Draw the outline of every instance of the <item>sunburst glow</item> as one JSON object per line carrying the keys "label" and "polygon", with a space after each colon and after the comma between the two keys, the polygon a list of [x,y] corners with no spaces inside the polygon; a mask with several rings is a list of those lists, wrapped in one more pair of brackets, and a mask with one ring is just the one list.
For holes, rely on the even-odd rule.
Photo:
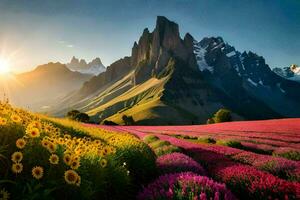
{"label": "sunburst glow", "polygon": [[10,72],[10,68],[9,63],[7,60],[0,58],[0,74],[4,75],[2,74],[8,74]]}

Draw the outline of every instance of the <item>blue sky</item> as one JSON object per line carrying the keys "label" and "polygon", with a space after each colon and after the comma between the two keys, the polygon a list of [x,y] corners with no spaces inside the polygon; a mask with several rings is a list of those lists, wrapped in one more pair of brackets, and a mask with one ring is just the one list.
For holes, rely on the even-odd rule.
{"label": "blue sky", "polygon": [[52,61],[68,62],[73,55],[88,60],[100,56],[105,66],[122,57],[130,54],[133,42],[137,40],[145,27],[153,30],[157,15],[163,15],[179,24],[182,37],[187,32],[191,33],[198,41],[207,36],[221,36],[226,41],[241,51],[250,50],[264,56],[268,64],[272,67],[285,67],[293,63],[300,64],[300,0],[294,0],[159,0],[71,0],[0,0],[0,53],[2,57],[10,57],[14,71],[26,71],[38,65]]}

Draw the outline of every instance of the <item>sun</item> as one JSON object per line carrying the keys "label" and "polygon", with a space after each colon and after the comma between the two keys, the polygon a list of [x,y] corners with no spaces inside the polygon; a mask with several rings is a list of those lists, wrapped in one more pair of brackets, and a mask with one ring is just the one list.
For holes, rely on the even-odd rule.
{"label": "sun", "polygon": [[8,74],[10,71],[10,67],[8,61],[4,59],[0,58],[0,74],[5,75],[3,74]]}

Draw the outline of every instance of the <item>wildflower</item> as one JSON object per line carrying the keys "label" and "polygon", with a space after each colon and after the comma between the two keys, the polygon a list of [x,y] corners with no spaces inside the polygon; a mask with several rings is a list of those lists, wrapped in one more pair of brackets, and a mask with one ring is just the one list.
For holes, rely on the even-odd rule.
{"label": "wildflower", "polygon": [[0,199],[3,200],[8,200],[10,196],[10,192],[9,194],[5,189],[1,189],[0,192]]}
{"label": "wildflower", "polygon": [[2,126],[6,125],[7,121],[7,119],[3,118],[0,117],[0,126]]}
{"label": "wildflower", "polygon": [[102,168],[105,168],[107,165],[107,160],[105,159],[101,159],[100,164]]}
{"label": "wildflower", "polygon": [[76,184],[78,180],[79,176],[76,171],[72,170],[67,170],[66,172],[65,170],[64,177],[65,181],[69,184]]}
{"label": "wildflower", "polygon": [[[152,183],[147,186],[142,192],[138,194],[138,199],[144,200],[145,199],[182,199],[182,197],[191,197],[189,199],[198,199],[202,200],[211,199],[221,199],[234,200],[236,199],[232,193],[226,188],[225,184],[218,183],[209,178],[204,176],[200,176],[194,173],[190,172],[186,172],[182,173],[177,173],[164,175],[159,177]],[[186,188],[193,188],[190,190]]]}
{"label": "wildflower", "polygon": [[35,179],[41,179],[43,177],[44,169],[42,167],[38,166],[34,167],[32,170],[32,174]]}
{"label": "wildflower", "polygon": [[20,163],[15,163],[12,165],[12,169],[13,173],[16,173],[17,174],[22,172],[23,170],[23,165]]}
{"label": "wildflower", "polygon": [[14,163],[18,163],[21,162],[23,158],[23,154],[20,152],[14,152],[11,157],[11,159]]}
{"label": "wildflower", "polygon": [[19,117],[19,116],[14,114],[14,115],[11,116],[11,120],[16,123],[21,123],[22,121],[21,117]]}
{"label": "wildflower", "polygon": [[33,138],[36,138],[40,136],[40,132],[39,129],[35,128],[27,127],[26,132],[26,134]]}
{"label": "wildflower", "polygon": [[20,138],[16,140],[16,147],[20,149],[23,149],[25,147],[26,143],[25,139],[21,138]]}
{"label": "wildflower", "polygon": [[175,152],[176,153],[172,153],[161,156],[156,160],[156,164],[160,172],[164,173],[163,174],[167,173],[182,172],[189,171],[194,172],[198,174],[204,175],[205,173],[205,171],[202,166],[190,157],[184,154]]}
{"label": "wildflower", "polygon": [[69,153],[65,153],[63,159],[65,163],[65,164],[70,165],[71,159],[71,155]]}
{"label": "wildflower", "polygon": [[50,163],[53,164],[58,164],[59,162],[59,158],[56,154],[52,154],[49,159]]}

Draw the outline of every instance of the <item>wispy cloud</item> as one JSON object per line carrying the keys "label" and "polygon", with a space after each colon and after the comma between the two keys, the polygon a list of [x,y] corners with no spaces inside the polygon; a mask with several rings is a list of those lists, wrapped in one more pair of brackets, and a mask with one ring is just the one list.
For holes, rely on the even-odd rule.
{"label": "wispy cloud", "polygon": [[58,43],[63,45],[64,46],[69,48],[73,48],[74,46],[74,45],[66,41],[62,40],[61,40],[59,41],[58,42]]}

